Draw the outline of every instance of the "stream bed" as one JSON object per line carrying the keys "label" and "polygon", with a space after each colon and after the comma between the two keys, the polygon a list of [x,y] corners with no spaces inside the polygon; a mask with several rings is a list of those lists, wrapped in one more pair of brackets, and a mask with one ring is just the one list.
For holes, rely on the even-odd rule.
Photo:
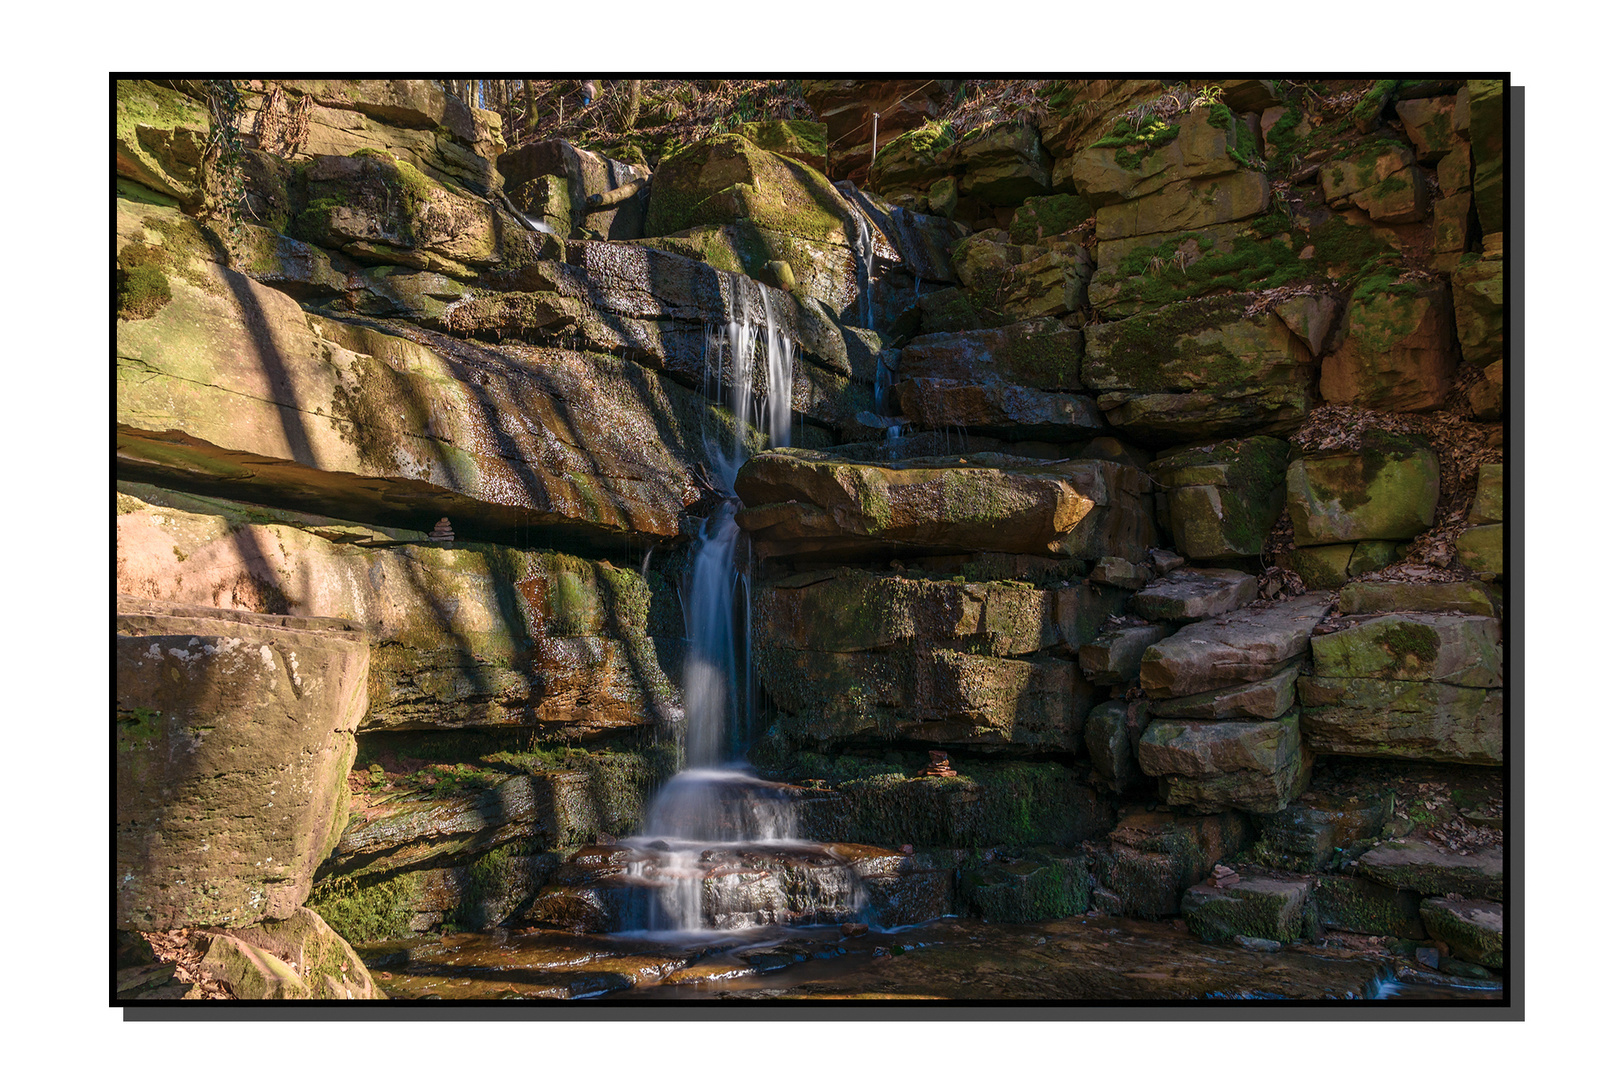
{"label": "stream bed", "polygon": [[890,932],[861,926],[796,928],[762,927],[737,932],[588,935],[541,929],[455,934],[414,942],[383,943],[361,951],[389,998],[442,1000],[583,999],[726,1001],[875,999],[1021,1001],[1356,1000],[1367,999],[1499,1001],[1500,983],[1428,972],[1407,960],[1318,946],[1290,946],[1276,953],[1205,944],[1166,923],[1090,915],[1032,924],[990,924],[953,917]]}

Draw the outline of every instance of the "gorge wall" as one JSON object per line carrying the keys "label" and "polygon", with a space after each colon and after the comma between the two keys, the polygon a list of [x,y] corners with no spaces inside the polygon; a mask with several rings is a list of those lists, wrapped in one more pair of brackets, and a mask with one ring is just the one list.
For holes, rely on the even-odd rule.
{"label": "gorge wall", "polygon": [[860,863],[877,915],[911,923],[949,913],[1020,922],[1086,912],[1180,920],[1203,940],[1299,940],[1330,932],[1381,937],[1462,971],[1503,966],[1505,231],[1504,87],[1486,79],[1305,83],[1242,78],[1194,88],[1148,80],[1042,81],[1002,118],[959,132],[946,123],[954,83],[819,81],[800,88],[819,120],[762,121],[617,159],[562,139],[519,140],[499,118],[426,81],[118,82],[115,110],[117,924],[128,996],[181,993],[135,934],[180,936],[234,996],[369,997],[380,993],[351,944],[514,923],[611,930],[623,872],[611,844],[641,826],[649,793],[681,767],[682,582],[695,532],[724,495],[708,448],[735,438],[725,402],[739,377],[763,400],[765,357],[717,364],[726,325],[772,326],[793,341],[792,447],[767,450],[758,431],[734,485],[752,564],[753,766],[796,798],[807,837],[887,850]]}

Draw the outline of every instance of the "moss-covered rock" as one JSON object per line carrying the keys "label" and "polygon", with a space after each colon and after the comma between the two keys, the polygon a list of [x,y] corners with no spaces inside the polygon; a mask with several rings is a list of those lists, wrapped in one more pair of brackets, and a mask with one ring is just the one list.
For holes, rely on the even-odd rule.
{"label": "moss-covered rock", "polygon": [[1468,523],[1473,525],[1499,523],[1503,521],[1505,510],[1503,483],[1503,465],[1499,463],[1484,463],[1479,465],[1475,494],[1467,519]]}
{"label": "moss-covered rock", "polygon": [[1252,218],[1264,213],[1270,206],[1269,180],[1260,172],[1240,171],[1230,175],[1184,181],[1169,185],[1156,192],[1121,203],[1100,207],[1096,213],[1096,235],[1098,240],[1114,240],[1127,237],[1172,233]]}
{"label": "moss-covered rock", "polygon": [[1507,94],[1501,80],[1470,80],[1466,88],[1473,167],[1472,185],[1480,225],[1485,235],[1501,231],[1503,227],[1505,208],[1504,114]]}
{"label": "moss-covered rock", "polygon": [[1361,934],[1417,940],[1427,937],[1420,915],[1421,898],[1418,893],[1391,888],[1363,878],[1328,873],[1317,878],[1313,896],[1321,927]]}
{"label": "moss-covered rock", "polygon": [[989,206],[1012,207],[1031,197],[1048,194],[1051,189],[1051,158],[1041,147],[1038,128],[1012,121],[992,124],[968,133],[947,150],[948,163],[957,174],[960,192]]}
{"label": "moss-covered rock", "polygon": [[1178,914],[1184,891],[1208,875],[1214,865],[1236,852],[1250,835],[1246,816],[1232,812],[1209,815],[1193,815],[1162,810],[1152,811],[1135,810],[1124,814],[1104,844],[1087,845],[1097,884],[1094,894],[1095,907],[1109,914],[1154,918]]}
{"label": "moss-covered rock", "polygon": [[369,1000],[385,998],[354,949],[314,911],[300,907],[286,916],[228,932],[203,934],[206,947],[199,966],[212,977],[227,986],[236,1000]]}
{"label": "moss-covered rock", "polygon": [[823,174],[827,168],[827,125],[805,120],[772,120],[741,123],[736,132],[759,148],[802,162]]}
{"label": "moss-covered rock", "polygon": [[1449,945],[1452,957],[1498,969],[1504,966],[1503,908],[1499,902],[1429,898],[1420,903],[1420,916],[1429,936]]}
{"label": "moss-covered rock", "polygon": [[1344,343],[1322,360],[1320,394],[1329,402],[1393,411],[1421,411],[1438,405],[1448,393],[1456,363],[1449,289],[1440,281],[1417,283],[1390,283],[1381,278],[1369,278],[1356,289],[1347,309]]}
{"label": "moss-covered rock", "polygon": [[1313,934],[1315,918],[1311,901],[1312,883],[1311,879],[1279,874],[1244,876],[1239,882],[1226,888],[1198,884],[1187,891],[1181,901],[1182,914],[1191,932],[1205,942],[1226,943],[1239,936],[1288,943]]}
{"label": "moss-covered rock", "polygon": [[845,223],[846,205],[825,176],[799,162],[763,150],[740,135],[720,135],[694,143],[662,161],[651,179],[645,231],[650,236],[665,236],[701,225],[729,225],[748,219],[759,227],[818,243],[851,246],[850,225]]}
{"label": "moss-covered rock", "polygon": [[1460,266],[1451,275],[1455,301],[1455,322],[1462,356],[1469,362],[1484,365],[1503,359],[1504,300],[1503,263],[1497,260],[1481,260]]}
{"label": "moss-covered rock", "polygon": [[1406,760],[1495,765],[1503,763],[1503,698],[1500,690],[1433,682],[1303,676],[1298,682],[1298,694],[1303,706],[1302,727],[1306,744],[1319,753]]}
{"label": "moss-covered rock", "polygon": [[1083,914],[1090,906],[1089,872],[1086,858],[1081,854],[1031,853],[1013,861],[988,863],[962,871],[959,896],[966,913],[990,922],[1030,922],[1063,918]]}
{"label": "moss-covered rock", "polygon": [[1187,721],[1154,719],[1141,738],[1138,750],[1142,772],[1158,778],[1164,802],[1208,813],[1237,809],[1255,813],[1274,813],[1302,793],[1308,785],[1310,754],[1302,748],[1296,712],[1274,721]]}
{"label": "moss-covered rock", "polygon": [[1431,614],[1388,615],[1367,620],[1345,629],[1311,638],[1315,675],[1328,678],[1365,678],[1413,681],[1439,681],[1461,686],[1499,687],[1502,665],[1499,621],[1486,616]]}
{"label": "moss-covered rock", "polygon": [[1486,848],[1474,854],[1456,854],[1427,841],[1411,840],[1395,840],[1372,849],[1359,859],[1359,871],[1373,880],[1394,888],[1407,889],[1426,897],[1443,896],[1453,893],[1499,901],[1503,899],[1504,885],[1502,854],[1499,847]]}
{"label": "moss-covered rock", "polygon": [[204,201],[203,153],[210,131],[209,111],[203,103],[170,89],[145,80],[116,80],[115,85],[114,133],[115,173],[194,209]]}
{"label": "moss-covered rock", "polygon": [[1060,195],[1033,196],[1025,200],[1014,214],[1009,229],[1009,240],[1015,244],[1031,244],[1045,238],[1055,237],[1077,228],[1094,215],[1095,207],[1088,199],[1078,196]]}
{"label": "moss-covered rock", "polygon": [[1498,590],[1492,590],[1479,581],[1435,582],[1389,582],[1353,582],[1343,588],[1339,598],[1339,611],[1344,615],[1371,614],[1385,612],[1455,612],[1463,614],[1498,616],[1500,609]]}
{"label": "moss-covered rock", "polygon": [[1193,448],[1158,458],[1149,471],[1166,491],[1176,550],[1193,559],[1216,559],[1259,554],[1267,535],[1282,512],[1288,447],[1282,440],[1261,436]]}
{"label": "moss-covered rock", "polygon": [[1439,492],[1438,460],[1436,454],[1422,437],[1369,431],[1358,452],[1309,455],[1291,463],[1287,473],[1287,511],[1293,524],[1296,543],[1303,546],[1367,539],[1407,540],[1433,524]]}
{"label": "moss-covered rock", "polygon": [[1463,531],[1456,540],[1456,547],[1461,564],[1486,580],[1493,580],[1505,574],[1503,545],[1504,535],[1504,524],[1493,524],[1476,526]]}
{"label": "moss-covered rock", "polygon": [[1402,143],[1378,140],[1360,145],[1339,159],[1326,163],[1319,173],[1322,190],[1329,204],[1338,209],[1354,206],[1367,212],[1373,220],[1393,224],[1418,222],[1427,215],[1428,203],[1425,178],[1416,167],[1410,149]]}

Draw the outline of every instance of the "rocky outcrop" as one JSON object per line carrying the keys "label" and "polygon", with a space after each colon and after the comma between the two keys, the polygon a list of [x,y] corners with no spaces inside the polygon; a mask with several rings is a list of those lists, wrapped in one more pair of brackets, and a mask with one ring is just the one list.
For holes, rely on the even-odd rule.
{"label": "rocky outcrop", "polygon": [[385,998],[354,949],[313,911],[299,907],[284,918],[270,919],[249,927],[206,934],[201,967],[240,1000],[373,1000]]}
{"label": "rocky outcrop", "polygon": [[369,647],[363,635],[347,622],[168,604],[120,597],[115,644],[116,924],[123,929],[162,930],[194,926],[242,927],[292,916],[309,895],[316,868],[335,844],[348,812],[346,774],[355,754],[354,731],[365,713]]}
{"label": "rocky outcrop", "polygon": [[1166,492],[1175,549],[1194,559],[1216,559],[1260,554],[1264,540],[1282,512],[1288,447],[1280,440],[1262,436],[1219,443],[1158,457],[1149,471]]}

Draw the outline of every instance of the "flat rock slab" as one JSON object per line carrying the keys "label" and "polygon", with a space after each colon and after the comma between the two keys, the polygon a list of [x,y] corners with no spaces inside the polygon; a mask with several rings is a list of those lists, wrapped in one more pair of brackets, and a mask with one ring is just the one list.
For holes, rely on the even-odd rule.
{"label": "flat rock slab", "polygon": [[1501,686],[1502,655],[1499,620],[1486,616],[1431,614],[1401,614],[1373,618],[1343,630],[1313,638],[1311,644],[1316,676],[1331,678],[1362,678],[1409,681],[1436,681],[1460,686],[1493,688]]}
{"label": "flat rock slab", "polygon": [[1276,773],[1297,757],[1301,748],[1296,713],[1280,720],[1258,722],[1153,720],[1141,738],[1139,752],[1141,768],[1147,775],[1158,776],[1173,774],[1190,777],[1206,777],[1246,770]]}
{"label": "flat rock slab", "polygon": [[[1304,655],[1312,632],[1330,606],[1330,597],[1323,593],[1311,593],[1262,608],[1251,608],[1193,624],[1148,648],[1142,658],[1140,678],[1147,695],[1154,698],[1177,698],[1270,678],[1292,659]],[[1137,604],[1146,591],[1135,594]],[[1176,571],[1167,581],[1186,571]]]}
{"label": "flat rock slab", "polygon": [[1502,850],[1497,847],[1487,848],[1472,855],[1463,855],[1447,851],[1427,841],[1399,839],[1365,853],[1359,860],[1359,869],[1367,876],[1390,887],[1408,889],[1426,896],[1444,896],[1451,893],[1501,901],[1504,887]]}
{"label": "flat rock slab", "polygon": [[1200,570],[1179,569],[1139,591],[1133,601],[1136,612],[1148,620],[1188,621],[1218,615],[1252,602],[1257,596],[1257,581],[1252,576],[1235,570],[1211,569]]}
{"label": "flat rock slab", "polygon": [[1239,936],[1283,942],[1296,941],[1304,935],[1307,924],[1306,918],[1312,883],[1310,878],[1279,874],[1271,876],[1243,876],[1238,883],[1222,889],[1203,884],[1188,889],[1181,900],[1182,915],[1191,931],[1204,941],[1214,943],[1228,942]]}
{"label": "flat rock slab", "polygon": [[1053,391],[1082,389],[1079,371],[1084,339],[1082,329],[1067,327],[1054,318],[1039,318],[1001,328],[955,333],[930,334],[912,339],[899,355],[898,374],[899,379],[944,379],[971,382],[994,376],[1025,387]]}
{"label": "flat rock slab", "polygon": [[1146,475],[1134,467],[1098,460],[1052,462],[990,454],[873,464],[836,458],[813,451],[778,449],[755,455],[741,468],[735,487],[745,506],[736,521],[752,535],[755,552],[761,556],[810,554],[852,556],[900,550],[941,552],[985,551],[1092,558],[1111,555],[1141,561],[1153,534]]}
{"label": "flat rock slab", "polygon": [[1498,617],[1500,610],[1499,591],[1478,581],[1468,580],[1454,582],[1350,582],[1342,587],[1339,600],[1339,609],[1342,614],[1349,615],[1389,612],[1449,612]]}
{"label": "flat rock slab", "polygon": [[1271,720],[1280,717],[1292,708],[1295,698],[1295,686],[1301,665],[1294,662],[1274,676],[1254,683],[1221,689],[1180,698],[1152,700],[1150,706],[1153,717],[1185,719],[1216,719],[1253,718]]}
{"label": "flat rock slab", "polygon": [[1317,753],[1367,757],[1489,765],[1503,765],[1503,691],[1428,682],[1364,679],[1344,679],[1302,676],[1297,690],[1302,706],[1302,728],[1307,745]]}
{"label": "flat rock slab", "polygon": [[1172,774],[1159,779],[1162,800],[1169,805],[1203,813],[1213,813],[1233,809],[1261,815],[1281,811],[1307,789],[1311,773],[1312,757],[1306,752],[1290,760],[1278,771],[1242,770],[1205,777],[1186,777]]}
{"label": "flat rock slab", "polygon": [[1430,936],[1449,945],[1454,957],[1493,968],[1502,967],[1504,962],[1503,939],[1503,908],[1499,902],[1461,899],[1457,900],[1430,898],[1422,901],[1420,908],[1421,918]]}

